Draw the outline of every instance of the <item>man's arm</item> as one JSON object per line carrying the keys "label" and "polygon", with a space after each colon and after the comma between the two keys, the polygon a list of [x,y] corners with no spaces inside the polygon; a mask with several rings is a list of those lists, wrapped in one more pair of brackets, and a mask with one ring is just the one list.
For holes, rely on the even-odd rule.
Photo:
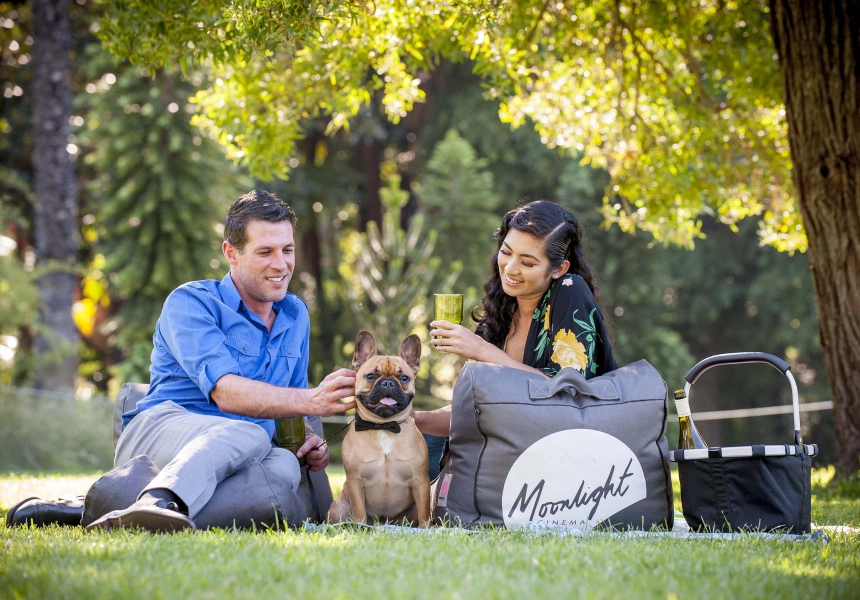
{"label": "man's arm", "polygon": [[225,375],[218,380],[211,393],[211,397],[221,410],[229,413],[257,418],[273,419],[307,415],[326,416],[345,411],[355,407],[355,401],[340,402],[354,395],[355,372],[348,369],[341,369],[330,374],[315,388],[283,388],[232,374]]}

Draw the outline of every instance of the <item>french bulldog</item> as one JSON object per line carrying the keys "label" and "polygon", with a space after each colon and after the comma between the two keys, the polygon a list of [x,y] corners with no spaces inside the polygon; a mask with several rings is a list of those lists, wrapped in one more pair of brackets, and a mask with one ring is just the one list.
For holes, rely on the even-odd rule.
{"label": "french bulldog", "polygon": [[341,447],[346,479],[344,489],[329,510],[328,521],[334,523],[350,520],[363,523],[384,522],[399,523],[405,521],[424,527],[430,524],[430,483],[428,473],[428,449],[411,416],[410,406],[414,395],[416,374],[419,368],[421,351],[420,339],[415,335],[410,335],[401,344],[398,357],[378,355],[376,342],[369,332],[361,331],[356,338],[353,367],[356,371],[356,421],[350,425]]}

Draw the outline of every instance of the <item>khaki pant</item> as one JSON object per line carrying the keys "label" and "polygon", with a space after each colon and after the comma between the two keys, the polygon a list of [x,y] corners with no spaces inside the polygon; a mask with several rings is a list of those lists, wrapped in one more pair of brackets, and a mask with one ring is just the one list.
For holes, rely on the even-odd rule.
{"label": "khaki pant", "polygon": [[[263,468],[271,494],[283,496],[279,491],[285,488],[294,496],[302,479],[302,471],[295,456],[286,450],[273,446],[265,430],[258,425],[250,422],[193,413],[170,401],[166,401],[135,416],[119,438],[115,455],[115,467],[122,466],[134,457],[145,453],[161,471],[143,490],[166,488],[176,494],[187,506],[192,519],[206,506],[221,483],[250,466],[258,464]],[[255,490],[246,490],[251,495]]]}

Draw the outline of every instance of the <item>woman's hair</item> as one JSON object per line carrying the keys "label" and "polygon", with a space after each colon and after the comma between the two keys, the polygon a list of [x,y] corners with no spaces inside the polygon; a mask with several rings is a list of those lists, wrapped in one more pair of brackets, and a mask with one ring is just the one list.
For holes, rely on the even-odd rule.
{"label": "woman's hair", "polygon": [[580,275],[588,285],[596,299],[599,303],[599,291],[592,268],[585,255],[582,240],[582,229],[574,215],[555,202],[538,199],[513,209],[505,213],[500,227],[493,236],[498,245],[492,256],[490,276],[484,285],[485,295],[480,306],[472,310],[472,319],[478,323],[476,333],[489,342],[499,347],[503,346],[517,310],[517,300],[504,292],[499,271],[498,258],[499,250],[510,229],[528,233],[544,243],[544,249],[550,264],[549,269],[556,268],[566,260],[570,262],[569,273]]}

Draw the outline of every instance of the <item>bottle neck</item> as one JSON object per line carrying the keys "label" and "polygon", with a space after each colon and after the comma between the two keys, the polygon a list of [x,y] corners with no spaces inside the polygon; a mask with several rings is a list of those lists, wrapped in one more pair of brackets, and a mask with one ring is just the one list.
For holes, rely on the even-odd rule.
{"label": "bottle neck", "polygon": [[691,414],[688,398],[682,399],[675,399],[675,405],[677,413],[679,417],[689,417]]}

